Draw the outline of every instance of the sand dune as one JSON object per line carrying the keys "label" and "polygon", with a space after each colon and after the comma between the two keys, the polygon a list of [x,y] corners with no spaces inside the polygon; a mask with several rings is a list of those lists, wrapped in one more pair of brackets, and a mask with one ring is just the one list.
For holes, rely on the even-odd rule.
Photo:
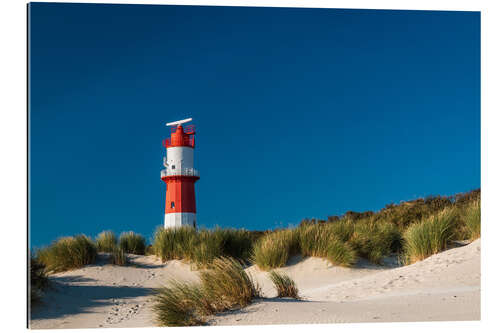
{"label": "sand dune", "polygon": [[[361,262],[354,268],[344,268],[331,265],[319,258],[294,258],[289,266],[279,269],[292,277],[298,285],[303,301],[278,299],[266,273],[253,266],[246,269],[260,284],[267,299],[258,300],[245,309],[214,316],[209,323],[215,325],[360,322],[398,321],[463,320],[480,320],[480,239],[468,245],[446,251],[409,266],[397,267],[395,258],[387,258],[384,267]],[[178,261],[173,261],[163,264],[152,256],[131,256],[132,266],[122,267],[107,264],[106,255],[100,255],[96,264],[77,270],[56,274],[51,277],[53,289],[47,293],[44,304],[32,310],[31,328],[145,327],[155,325],[151,308],[151,289],[160,286],[169,278],[196,281],[198,272],[191,270],[189,265]]]}
{"label": "sand dune", "polygon": [[[374,268],[369,265],[362,269],[354,268],[328,267],[322,259],[309,258],[296,265],[279,269],[294,277],[305,301],[262,300],[242,310],[218,316],[213,320],[213,324],[221,325],[305,323],[370,322],[421,321],[448,320],[480,320],[480,239],[468,245],[439,253],[413,265],[394,268]],[[256,279],[265,286],[265,290],[271,294],[269,283],[261,273],[255,272]],[[316,276],[320,277],[316,283]]]}

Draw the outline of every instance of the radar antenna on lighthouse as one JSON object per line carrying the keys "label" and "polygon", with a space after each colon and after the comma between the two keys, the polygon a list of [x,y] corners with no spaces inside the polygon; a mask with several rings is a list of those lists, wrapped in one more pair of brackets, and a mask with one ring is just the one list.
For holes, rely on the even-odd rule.
{"label": "radar antenna on lighthouse", "polygon": [[188,118],[186,119],[185,119],[177,121],[171,122],[166,124],[166,126],[172,126],[181,125],[188,122],[192,121],[192,118]]}
{"label": "radar antenna on lighthouse", "polygon": [[167,155],[164,159],[164,165],[166,168],[161,171],[161,179],[167,184],[164,227],[169,228],[185,226],[189,226],[196,227],[196,214],[195,191],[194,183],[199,179],[199,174],[198,170],[194,169],[194,151],[195,143],[194,136],[195,134],[194,125],[188,125],[185,130],[181,125],[193,120],[191,118],[181,120],[165,124],[172,127],[170,138],[164,140],[163,145],[165,146]]}

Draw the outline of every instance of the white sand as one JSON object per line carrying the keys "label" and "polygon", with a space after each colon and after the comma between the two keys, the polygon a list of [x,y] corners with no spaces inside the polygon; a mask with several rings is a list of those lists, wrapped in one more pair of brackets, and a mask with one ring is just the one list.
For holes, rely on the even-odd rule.
{"label": "white sand", "polygon": [[[267,299],[259,300],[244,309],[218,315],[210,320],[210,324],[223,325],[311,323],[418,321],[447,320],[480,320],[480,239],[466,246],[446,251],[409,266],[395,267],[395,259],[387,258],[385,266],[377,266],[362,262],[354,268],[345,268],[333,266],[319,258],[293,259],[291,265],[278,270],[287,273],[295,280],[304,299],[300,301],[274,298],[276,294],[266,274],[253,266],[246,269],[260,284]],[[33,310],[31,328],[141,327],[155,325],[151,308],[151,288],[161,286],[169,278],[196,281],[197,271],[192,271],[189,265],[174,260],[164,264],[150,256],[131,256],[134,266],[122,267],[106,264],[106,258],[101,255],[98,263],[78,270],[56,274],[51,277],[55,288],[45,296],[45,303]]]}

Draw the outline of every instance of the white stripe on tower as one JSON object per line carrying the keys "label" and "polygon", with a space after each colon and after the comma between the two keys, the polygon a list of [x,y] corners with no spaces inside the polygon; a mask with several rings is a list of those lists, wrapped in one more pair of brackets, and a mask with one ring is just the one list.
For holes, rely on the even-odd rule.
{"label": "white stripe on tower", "polygon": [[165,228],[171,228],[185,226],[192,226],[196,227],[196,214],[194,213],[168,213],[170,214],[165,214],[164,227]]}

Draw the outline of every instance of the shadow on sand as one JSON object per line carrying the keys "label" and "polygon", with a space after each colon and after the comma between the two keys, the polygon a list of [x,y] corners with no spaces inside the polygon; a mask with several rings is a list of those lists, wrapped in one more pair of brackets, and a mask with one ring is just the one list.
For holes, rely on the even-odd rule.
{"label": "shadow on sand", "polygon": [[215,314],[213,319],[208,320],[207,325],[212,325],[216,323],[216,318],[222,318],[233,315],[240,314],[244,314],[253,313],[259,311],[259,305],[266,303],[314,303],[317,301],[312,301],[302,298],[303,299],[284,298],[280,298],[274,297],[276,298],[258,298],[253,300],[251,304],[244,308],[231,310]]}
{"label": "shadow on sand", "polygon": [[32,308],[31,315],[31,319],[47,319],[58,318],[67,315],[87,313],[93,312],[91,308],[98,307],[107,306],[120,303],[132,298],[151,295],[153,289],[141,287],[119,286],[103,286],[88,284],[95,280],[80,276],[74,276],[70,277],[50,277],[51,284],[42,301],[39,305]]}
{"label": "shadow on sand", "polygon": [[[142,261],[149,256],[142,255],[126,254],[128,262],[129,262],[128,266],[131,267],[143,269],[150,269],[161,268],[165,266],[165,264],[160,262],[161,263],[147,263]],[[99,266],[112,265],[110,262],[111,257],[110,253],[103,252],[99,252],[95,263],[86,267]]]}
{"label": "shadow on sand", "polygon": [[[361,269],[380,270],[384,270],[390,268],[394,268],[402,266],[398,259],[397,255],[394,254],[389,256],[382,259],[380,264],[373,263],[366,259],[362,258],[358,258],[357,262],[350,269]],[[311,257],[304,257],[300,255],[295,255],[290,258],[287,263],[285,267],[287,267],[295,265]],[[339,267],[334,265],[329,264],[325,258],[322,258],[329,267]]]}

